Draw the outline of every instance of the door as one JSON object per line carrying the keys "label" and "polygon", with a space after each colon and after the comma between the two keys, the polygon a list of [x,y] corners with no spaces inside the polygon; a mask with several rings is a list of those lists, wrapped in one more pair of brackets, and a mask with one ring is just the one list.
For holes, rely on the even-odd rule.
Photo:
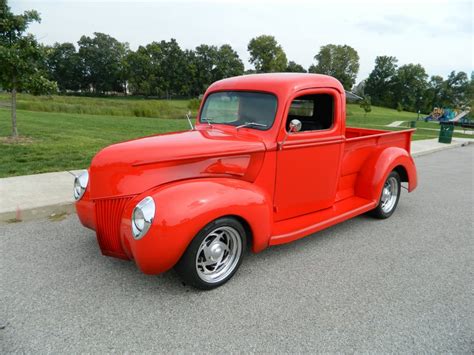
{"label": "door", "polygon": [[[334,203],[340,170],[340,161],[343,149],[343,123],[341,117],[341,106],[340,97],[335,90],[320,90],[306,90],[295,97],[288,106],[286,110],[286,121],[281,133],[282,140],[277,151],[277,165],[274,201],[275,220],[282,220],[306,214],[331,207]],[[288,134],[289,124],[293,120],[301,121],[301,131]]]}

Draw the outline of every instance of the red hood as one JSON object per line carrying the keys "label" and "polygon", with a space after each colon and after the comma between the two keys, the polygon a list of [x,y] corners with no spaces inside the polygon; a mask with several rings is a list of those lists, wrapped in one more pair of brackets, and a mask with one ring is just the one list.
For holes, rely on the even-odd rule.
{"label": "red hood", "polygon": [[215,129],[172,133],[142,138],[112,145],[103,149],[93,158],[90,169],[90,189],[92,198],[112,197],[137,194],[164,183],[185,178],[203,177],[213,175],[238,177],[250,180],[258,171],[257,163],[262,160],[265,149],[264,143],[256,137],[232,132],[226,132]]}

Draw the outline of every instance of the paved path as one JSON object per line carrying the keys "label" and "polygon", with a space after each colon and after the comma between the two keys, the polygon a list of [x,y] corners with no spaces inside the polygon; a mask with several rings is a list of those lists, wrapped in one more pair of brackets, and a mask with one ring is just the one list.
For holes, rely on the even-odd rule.
{"label": "paved path", "polygon": [[[74,212],[73,199],[73,186],[74,176],[67,172],[58,172],[56,173],[51,173],[5,178],[0,178],[0,224],[16,219],[27,220],[42,218],[47,216]],[[412,142],[412,152],[413,156],[417,156],[426,154],[467,144],[474,141],[467,139],[456,138],[451,145],[441,144],[435,139]],[[81,171],[73,171],[77,174]]]}
{"label": "paved path", "polygon": [[[470,135],[474,135],[474,130],[468,128],[464,129],[460,128],[456,128],[455,130],[454,128],[454,133]],[[440,132],[440,128],[430,128],[422,127],[421,129],[425,130],[434,131]]]}
{"label": "paved path", "polygon": [[411,152],[414,157],[416,157],[441,151],[443,150],[455,148],[468,145],[474,143],[474,140],[470,139],[462,138],[453,138],[452,143],[450,144],[439,143],[437,138],[433,139],[412,141],[412,150]]}
{"label": "paved path", "polygon": [[407,121],[395,121],[387,125],[389,127],[398,127]]}
{"label": "paved path", "polygon": [[472,353],[474,328],[474,246],[472,218],[473,214],[473,145],[416,158],[421,185],[413,194],[403,193],[397,211],[390,219],[381,221],[362,216],[291,244],[271,248],[260,254],[247,257],[233,280],[221,288],[208,292],[199,292],[182,285],[173,271],[157,277],[140,274],[133,263],[101,256],[93,232],[80,226],[75,215],[56,222],[41,220],[0,226],[0,321],[5,326],[0,331],[0,352],[52,353],[157,352],[275,352]]}
{"label": "paved path", "polygon": [[74,175],[81,171],[72,171],[71,173],[67,172],[57,172],[24,176],[3,178],[0,179],[0,218],[3,214],[3,220],[14,218],[21,219],[29,219],[32,217],[49,215],[55,212],[59,213],[71,210],[70,206],[73,202],[73,189]]}

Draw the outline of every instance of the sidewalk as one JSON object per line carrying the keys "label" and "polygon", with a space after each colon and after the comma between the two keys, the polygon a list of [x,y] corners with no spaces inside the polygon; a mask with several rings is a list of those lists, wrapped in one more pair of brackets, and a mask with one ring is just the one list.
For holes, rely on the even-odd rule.
{"label": "sidewalk", "polygon": [[437,138],[433,139],[421,140],[416,141],[412,141],[411,146],[411,152],[413,157],[416,157],[436,152],[442,150],[454,148],[464,146],[470,144],[474,144],[474,140],[466,138],[453,138],[452,143],[448,144],[439,143]]}
{"label": "sidewalk", "polygon": [[[0,178],[0,223],[8,221],[23,220],[29,220],[37,217],[41,217],[74,212],[73,188],[74,176],[68,172],[55,172],[51,173]],[[71,172],[77,174],[81,170]]]}
{"label": "sidewalk", "polygon": [[[73,186],[74,176],[67,172],[55,172],[51,173],[4,178],[0,178],[0,223],[10,223],[19,220],[26,220],[45,217],[56,217],[74,212]],[[417,141],[412,141],[412,155],[416,157],[442,150],[458,147],[474,143],[474,140],[469,139],[455,138],[451,145],[438,143],[438,139],[433,139]],[[80,170],[72,172],[78,174]]]}

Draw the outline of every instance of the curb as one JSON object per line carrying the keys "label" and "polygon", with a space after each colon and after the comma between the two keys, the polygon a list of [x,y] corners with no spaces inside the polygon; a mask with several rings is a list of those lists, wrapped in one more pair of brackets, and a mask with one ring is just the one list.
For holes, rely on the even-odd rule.
{"label": "curb", "polygon": [[[0,212],[0,225],[11,224],[19,222],[41,219],[42,218],[47,218],[54,221],[58,221],[71,214],[75,214],[75,206],[73,200],[44,206],[32,208],[28,208],[17,211],[16,210],[12,211]],[[415,158],[426,155],[449,149],[457,148],[466,146],[470,144],[474,144],[474,140],[465,140],[467,141],[457,142],[434,148],[414,153],[411,155]]]}
{"label": "curb", "polygon": [[23,209],[19,212],[15,211],[11,211],[0,213],[0,225],[11,224],[44,218],[48,218],[52,220],[61,220],[65,216],[76,213],[74,203],[66,202],[68,203],[63,203],[29,209]]}
{"label": "curb", "polygon": [[414,158],[434,153],[441,151],[455,148],[468,146],[470,144],[474,144],[474,141],[467,141],[463,142],[460,142],[448,144],[445,146],[433,148],[429,150],[417,152],[411,154]]}

